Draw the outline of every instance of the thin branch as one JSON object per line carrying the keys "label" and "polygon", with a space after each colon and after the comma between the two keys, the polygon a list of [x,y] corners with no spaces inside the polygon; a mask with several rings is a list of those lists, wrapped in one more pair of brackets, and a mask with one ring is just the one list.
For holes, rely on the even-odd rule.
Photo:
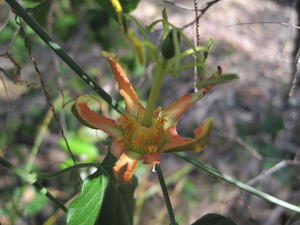
{"label": "thin branch", "polygon": [[168,193],[167,189],[162,172],[160,167],[157,163],[154,167],[158,177],[161,187],[162,192],[164,197],[164,199],[167,209],[170,220],[170,225],[178,225],[175,219],[174,213],[172,207]]}
{"label": "thin branch", "polygon": [[[21,27],[20,32],[24,39],[25,46],[27,50],[31,60],[34,66],[35,71],[37,72],[44,95],[52,113],[58,127],[60,133],[65,143],[70,156],[71,156],[73,163],[76,164],[76,160],[74,155],[70,147],[64,131],[60,123],[60,121],[55,109],[54,105],[52,103],[48,92],[44,81],[40,70],[37,64],[37,62],[35,58],[33,57],[29,40],[26,35],[25,31],[23,27],[21,19],[20,21],[18,21],[16,19],[16,23]],[[30,163],[29,166],[31,167]]]}
{"label": "thin branch", "polygon": [[259,152],[259,151],[249,144],[239,137],[238,136],[234,136],[230,134],[227,134],[219,132],[218,133],[217,135],[220,137],[228,138],[235,142],[244,148],[248,151],[256,158],[259,160],[262,160],[263,158],[263,157]]}
{"label": "thin branch", "polygon": [[[272,167],[264,171],[255,177],[246,182],[247,185],[254,185],[258,182],[264,179],[266,179],[273,174],[286,167],[287,166],[300,166],[300,161],[290,160],[283,160],[279,162]],[[224,200],[221,200],[226,202],[230,199],[232,199],[236,197],[240,193],[240,189],[238,189],[226,194],[226,195]]]}
{"label": "thin branch", "polygon": [[288,102],[289,98],[293,97],[294,93],[295,88],[296,90],[297,82],[297,74],[298,68],[297,70],[297,65],[299,61],[300,55],[300,51],[299,49],[293,61],[292,66],[292,77],[291,81],[290,88],[288,96],[288,100],[287,100]]}
{"label": "thin branch", "polygon": [[184,10],[193,11],[194,9],[189,7],[183,6],[185,5],[178,4],[178,3],[167,0],[164,0],[165,3],[172,5]]}
{"label": "thin branch", "polygon": [[26,172],[27,171],[20,168],[18,168],[13,165],[8,161],[2,157],[0,157],[0,164],[7,168],[9,170],[13,173],[19,177],[24,181],[29,184],[32,184],[38,191],[44,195],[56,205],[65,212],[67,211],[67,209],[64,205],[63,203],[62,203],[51,194],[43,185],[38,182],[37,177],[33,174]]}
{"label": "thin branch", "polygon": [[274,21],[260,21],[258,22],[252,22],[238,23],[225,26],[226,27],[240,26],[244,25],[248,25],[263,24],[272,24],[283,25],[291,27],[296,29],[300,29],[300,27],[296,25],[291,24],[284,22],[276,21],[278,22]]}
{"label": "thin branch", "polygon": [[123,111],[119,106],[117,102],[103,89],[97,85],[97,84],[79,65],[66,53],[64,49],[49,36],[39,25],[18,3],[16,0],[5,0],[11,7],[15,13],[25,21],[28,26],[32,28],[35,33],[58,55],[76,74],[100,96],[110,105],[118,112],[122,112]]}
{"label": "thin branch", "polygon": [[101,166],[101,163],[80,163],[82,164],[77,164],[73,166],[65,168],[65,169],[60,170],[56,172],[50,173],[38,173],[38,177],[41,178],[47,179],[48,178],[52,178],[63,174],[67,172],[71,171],[75,169],[85,168],[92,167],[97,167],[97,168]]}
{"label": "thin branch", "polygon": [[187,24],[182,27],[182,30],[187,28],[188,27],[192,25],[204,15],[209,8],[210,8],[215,4],[221,1],[222,0],[214,0],[207,2],[199,9],[199,13],[200,12],[198,17],[197,17],[191,22]]}
{"label": "thin branch", "polygon": [[257,196],[258,197],[266,200],[277,205],[281,206],[296,212],[300,213],[300,207],[279,199],[271,195],[261,191],[253,187],[239,181],[227,175],[223,174],[222,173],[198,160],[196,160],[184,153],[174,153],[176,156],[186,161],[203,170],[208,173],[229,183],[234,185],[239,188],[252,194]]}

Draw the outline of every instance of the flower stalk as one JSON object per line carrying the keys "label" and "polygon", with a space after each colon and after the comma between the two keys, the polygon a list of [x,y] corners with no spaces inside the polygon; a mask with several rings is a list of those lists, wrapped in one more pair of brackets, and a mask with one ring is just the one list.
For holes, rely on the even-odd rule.
{"label": "flower stalk", "polygon": [[175,216],[173,211],[172,206],[167,189],[165,182],[160,166],[157,163],[155,166],[155,170],[157,174],[160,184],[164,198],[166,205],[168,213],[170,220],[170,225],[178,225],[175,219]]}

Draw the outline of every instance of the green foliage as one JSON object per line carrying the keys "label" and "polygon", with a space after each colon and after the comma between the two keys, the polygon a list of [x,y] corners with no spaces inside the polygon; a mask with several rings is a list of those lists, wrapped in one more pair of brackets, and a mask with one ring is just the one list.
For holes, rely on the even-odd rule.
{"label": "green foliage", "polygon": [[205,215],[193,223],[192,225],[236,225],[236,224],[233,220],[228,217],[226,217],[222,215],[214,213],[210,213]]}
{"label": "green foliage", "polygon": [[102,166],[97,172],[85,179],[81,193],[70,205],[68,211],[68,220],[67,218],[68,225],[77,225],[81,224],[90,225],[131,225],[133,221],[133,214],[135,201],[133,197],[134,192],[137,185],[137,178],[133,179],[132,183],[126,184],[116,184],[113,177],[112,167],[113,167],[116,160],[113,155],[109,153],[102,162]]}
{"label": "green foliage", "polygon": [[112,180],[109,184],[105,198],[103,204],[99,217],[97,221],[97,225],[131,225],[133,221],[134,204],[135,202],[133,196],[134,191],[137,185],[137,180],[138,179],[134,178],[131,184],[124,184],[117,186]]}
{"label": "green foliage", "polygon": [[70,205],[68,209],[67,218],[67,225],[81,225],[83,224],[88,225],[94,225],[99,213],[100,208],[101,209],[106,191],[108,186],[109,178],[102,172],[99,169],[97,172],[90,176],[84,181],[81,193]]}
{"label": "green foliage", "polygon": [[24,3],[24,7],[28,9],[31,8],[35,8],[39,6],[43,1],[41,0],[25,0],[23,1]]}
{"label": "green foliage", "polygon": [[[205,62],[212,44],[210,40],[206,46],[194,46],[181,30],[169,23],[166,10],[163,11],[163,18],[152,23],[147,29],[129,16],[123,14],[129,13],[137,7],[139,0],[120,0],[123,9],[121,17],[117,16],[110,0],[90,0],[82,2],[78,0],[64,0],[57,3],[59,10],[53,14],[55,19],[52,29],[56,36],[65,41],[70,38],[73,30],[80,22],[74,9],[80,9],[84,19],[91,29],[87,31],[88,38],[94,39],[105,49],[117,49],[121,52],[125,52],[124,57],[129,69],[137,76],[145,73],[145,67],[141,67],[150,56],[151,62],[155,67],[153,71],[160,67],[163,76],[169,72],[177,74],[187,68],[197,67],[199,73],[203,79],[196,85],[200,89],[228,82],[238,78],[236,74],[228,74],[222,75],[219,70],[207,79],[204,75],[207,69]],[[112,170],[116,159],[109,153],[96,173],[84,180],[81,192],[69,206],[67,221],[69,225],[76,225],[80,224],[89,225],[129,225],[133,224],[133,217],[135,201],[133,197],[137,184],[137,179],[134,177],[131,183],[125,184],[116,183]],[[98,141],[88,137],[83,132],[68,139],[72,152],[79,156],[86,155],[89,160],[95,160],[99,154],[98,150],[94,143]],[[25,6],[34,16],[41,25],[45,26],[52,1],[32,0],[24,0]],[[265,132],[275,135],[283,128],[283,122],[280,116],[272,115],[255,127],[253,133]],[[231,219],[218,214],[206,214],[191,225],[236,225]],[[218,177],[262,198],[268,199],[270,196],[218,172],[213,169],[205,167],[210,174],[219,174]],[[36,215],[47,203],[47,199],[41,194],[36,194],[34,199],[25,205],[25,211],[29,215]],[[254,143],[264,157],[283,158],[274,145],[255,140]],[[17,58],[20,62],[28,60],[28,54],[23,42],[25,38],[17,36],[13,49],[18,53]],[[163,39],[160,48],[153,43],[149,34],[157,23],[163,23]],[[0,35],[0,41],[9,42],[18,26],[13,20]],[[191,200],[197,195],[197,186],[188,181],[183,190],[184,195]],[[77,68],[76,73],[93,88],[97,84],[87,81],[86,74],[79,72],[80,67],[64,55],[62,59]],[[192,55],[196,56],[198,61],[182,65],[183,58]],[[71,87],[78,92],[83,92],[82,86],[70,80]],[[11,134],[6,130],[4,135],[0,134],[0,143],[5,143]],[[30,34],[35,33],[25,25],[24,27],[29,40],[37,41]],[[271,198],[273,203],[287,207],[286,203],[275,198]],[[100,92],[100,96],[104,98],[110,105],[113,99],[105,97],[104,92]],[[67,149],[65,141],[61,139],[59,143],[62,148]],[[274,163],[267,162],[262,165],[266,168],[272,167]],[[131,46],[133,49],[124,51],[118,47]],[[189,49],[182,51],[180,42],[184,43]],[[25,129],[29,136],[36,130]],[[95,75],[100,73],[101,69],[95,71]],[[140,64],[138,64],[135,56],[139,58]],[[100,3],[95,8],[95,2]],[[120,25],[113,19],[117,19]],[[249,134],[247,129],[245,136]],[[280,174],[281,178],[286,174]],[[291,205],[287,206],[295,210]],[[60,111],[58,106],[55,110]],[[66,120],[68,125],[69,116]],[[67,67],[62,66],[62,70]],[[198,165],[201,169],[205,168]]]}
{"label": "green foliage", "polygon": [[210,86],[212,86],[225,83],[230,82],[234,80],[240,78],[235,74],[226,74],[216,77],[211,78],[213,79],[208,79],[197,83],[197,88],[201,89]]}

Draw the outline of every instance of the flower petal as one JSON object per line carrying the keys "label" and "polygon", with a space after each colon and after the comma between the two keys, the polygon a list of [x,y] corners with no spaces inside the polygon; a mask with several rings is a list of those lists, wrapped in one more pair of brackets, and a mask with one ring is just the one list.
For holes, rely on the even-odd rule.
{"label": "flower petal", "polygon": [[160,153],[158,152],[155,153],[142,155],[141,158],[143,160],[143,164],[148,164],[152,165],[155,164],[159,164],[160,162]]}
{"label": "flower petal", "polygon": [[120,94],[124,97],[126,104],[126,109],[129,113],[134,114],[136,114],[139,110],[144,108],[140,102],[139,98],[131,84],[127,76],[125,71],[119,62],[116,55],[107,52],[103,52],[103,55],[107,58],[113,72],[118,83],[119,89]]}
{"label": "flower petal", "polygon": [[127,154],[128,153],[123,153],[120,157],[113,169],[115,177],[117,181],[117,182],[121,183],[125,182],[126,183],[130,182],[131,179],[133,175],[134,171],[138,164],[139,160],[138,158],[132,156]]}
{"label": "flower petal", "polygon": [[123,153],[125,152],[126,148],[123,141],[114,141],[111,146],[111,153],[115,156],[119,158],[122,154]]}
{"label": "flower petal", "polygon": [[197,92],[199,93],[187,94],[185,95],[180,98],[174,102],[163,111],[163,115],[165,116],[166,120],[165,127],[166,129],[172,127],[172,126],[176,126],[177,122],[182,114],[189,110],[191,106],[204,96],[202,92]]}
{"label": "flower petal", "polygon": [[77,118],[80,122],[89,127],[95,129],[99,129],[107,133],[115,138],[121,137],[123,134],[122,130],[118,127],[115,121],[102,115],[97,113],[89,108],[89,107],[87,103],[93,101],[91,100],[96,101],[91,98],[91,97],[86,96],[82,96],[77,99],[77,100],[75,104],[73,105],[72,110],[73,113]]}
{"label": "flower petal", "polygon": [[170,142],[163,146],[162,151],[163,152],[180,152],[194,150],[197,152],[201,151],[206,145],[208,142],[212,128],[213,123],[212,119],[208,119],[200,124],[194,131],[195,137],[194,139],[181,137],[177,134],[176,127],[172,127],[168,129],[168,132],[170,136],[169,138]]}

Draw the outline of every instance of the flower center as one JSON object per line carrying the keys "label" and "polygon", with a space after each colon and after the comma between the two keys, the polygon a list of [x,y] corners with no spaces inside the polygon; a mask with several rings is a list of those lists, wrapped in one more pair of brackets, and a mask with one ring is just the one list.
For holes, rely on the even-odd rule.
{"label": "flower center", "polygon": [[121,118],[121,125],[124,131],[124,135],[123,138],[125,145],[128,149],[128,151],[132,151],[141,154],[148,154],[158,152],[161,148],[167,141],[167,136],[164,129],[165,118],[160,115],[160,109],[157,109],[154,114],[152,123],[151,127],[146,127],[141,124],[143,116],[142,115],[138,116],[126,115]]}

